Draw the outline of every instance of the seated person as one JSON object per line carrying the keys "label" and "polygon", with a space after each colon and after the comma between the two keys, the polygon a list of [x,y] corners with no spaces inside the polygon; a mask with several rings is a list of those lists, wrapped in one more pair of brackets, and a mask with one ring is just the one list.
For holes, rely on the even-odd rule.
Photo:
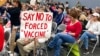
{"label": "seated person", "polygon": [[62,22],[64,18],[64,13],[63,15],[64,8],[62,7],[58,7],[57,12],[57,14],[55,18],[54,17],[54,22],[58,23],[56,24],[59,25],[62,23]]}
{"label": "seated person", "polygon": [[[90,38],[95,38],[97,37],[95,36],[100,34],[100,20],[99,22],[100,18],[99,20],[100,15],[97,13],[93,13],[91,19],[92,20],[89,20],[86,26],[86,27],[88,30],[83,33],[80,38],[77,42],[79,43],[81,41],[85,41],[83,43],[85,46],[86,51],[87,51],[86,53],[90,53],[88,51],[88,40]],[[84,54],[85,54],[85,53],[84,53]]]}
{"label": "seated person", "polygon": [[0,53],[2,51],[4,44],[4,31],[3,24],[3,20],[0,15]]}
{"label": "seated person", "polygon": [[78,38],[81,32],[82,28],[81,22],[78,21],[78,14],[77,10],[73,9],[71,9],[69,13],[71,21],[69,21],[71,22],[67,24],[66,31],[65,32],[57,33],[54,38],[48,45],[48,50],[52,48],[55,48],[55,52],[54,56],[60,56],[60,52],[61,50],[60,45],[61,47],[62,43],[67,43],[65,42],[70,43],[74,43]]}
{"label": "seated person", "polygon": [[[21,38],[17,40],[17,45],[21,56],[28,56],[28,52],[29,54],[34,48],[34,39],[30,38]],[[39,45],[37,41],[36,46],[37,48]]]}

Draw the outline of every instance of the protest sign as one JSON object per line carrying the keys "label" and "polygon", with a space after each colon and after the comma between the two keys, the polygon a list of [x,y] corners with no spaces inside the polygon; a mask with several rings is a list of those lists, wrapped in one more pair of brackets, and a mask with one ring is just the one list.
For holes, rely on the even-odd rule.
{"label": "protest sign", "polygon": [[39,12],[27,11],[23,11],[20,16],[21,16],[21,23],[20,34],[20,38],[41,38],[50,37],[51,33],[52,21],[52,17],[53,19],[52,13],[48,12]]}

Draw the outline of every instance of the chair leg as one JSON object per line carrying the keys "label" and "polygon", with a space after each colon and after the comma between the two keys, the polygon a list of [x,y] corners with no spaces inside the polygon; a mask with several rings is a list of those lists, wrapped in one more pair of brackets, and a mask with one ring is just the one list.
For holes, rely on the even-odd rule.
{"label": "chair leg", "polygon": [[95,45],[93,48],[92,52],[90,53],[94,53],[94,51],[98,43],[98,38]]}
{"label": "chair leg", "polygon": [[48,56],[48,52],[46,47],[46,52],[47,56]]}
{"label": "chair leg", "polygon": [[72,49],[76,43],[74,43],[71,47],[67,55],[68,56],[69,56],[70,53]]}
{"label": "chair leg", "polygon": [[82,40],[79,47],[81,48],[83,44],[83,42]]}

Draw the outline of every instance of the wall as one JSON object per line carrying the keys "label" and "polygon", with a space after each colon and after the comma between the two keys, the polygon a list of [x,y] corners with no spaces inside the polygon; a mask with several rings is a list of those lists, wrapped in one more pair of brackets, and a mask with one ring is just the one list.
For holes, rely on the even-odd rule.
{"label": "wall", "polygon": [[[94,7],[99,6],[100,8],[100,0],[80,0],[80,3],[83,5],[88,7],[89,8],[96,8]],[[52,0],[57,2],[58,1],[65,3],[67,1],[69,2],[70,7],[72,7],[76,5],[77,1],[77,0]],[[30,0],[21,0],[19,1],[24,2],[28,1]]]}
{"label": "wall", "polygon": [[[100,7],[100,0],[80,0],[80,3],[85,6],[89,8],[95,8],[96,6]],[[53,0],[55,1],[59,1],[65,3],[67,1],[69,2],[70,7],[72,7],[76,5],[77,1],[77,0]]]}

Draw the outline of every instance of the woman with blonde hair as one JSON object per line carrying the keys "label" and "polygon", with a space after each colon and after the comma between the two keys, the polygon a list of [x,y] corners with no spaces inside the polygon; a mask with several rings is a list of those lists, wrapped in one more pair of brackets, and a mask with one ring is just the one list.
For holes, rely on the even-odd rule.
{"label": "woman with blonde hair", "polygon": [[81,13],[80,18],[79,16],[79,20],[82,24],[83,30],[87,30],[86,29],[85,27],[88,21],[86,15],[85,17],[85,13]]}
{"label": "woman with blonde hair", "polygon": [[100,21],[99,17],[100,17],[99,13],[93,13],[92,16],[91,20],[89,20],[86,26],[86,29],[89,29],[83,33],[80,38],[77,42],[80,43],[78,42],[83,41],[84,47],[85,45],[86,53],[83,54],[85,54],[89,53],[88,48],[88,41],[89,43],[88,39],[92,38],[96,38],[96,35],[100,35]]}

